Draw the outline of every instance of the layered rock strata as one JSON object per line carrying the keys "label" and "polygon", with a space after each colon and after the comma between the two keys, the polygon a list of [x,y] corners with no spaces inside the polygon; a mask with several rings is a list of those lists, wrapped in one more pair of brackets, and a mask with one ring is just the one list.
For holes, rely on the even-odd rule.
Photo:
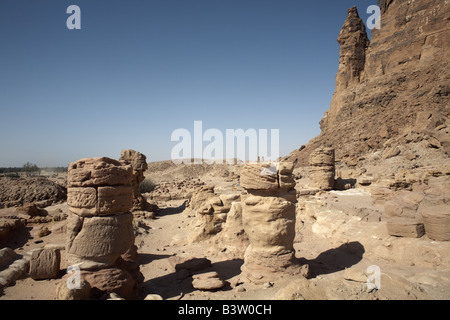
{"label": "layered rock strata", "polygon": [[243,265],[241,269],[244,275],[252,281],[257,282],[264,282],[276,280],[284,274],[296,274],[300,272],[300,267],[295,257],[295,251],[293,247],[295,232],[295,205],[296,199],[295,188],[295,182],[292,176],[293,163],[281,163],[278,168],[264,164],[246,164],[241,171],[241,186],[247,190],[248,194],[242,204],[242,223],[249,240],[249,245],[245,252]]}
{"label": "layered rock strata", "polygon": [[391,146],[408,145],[412,138],[427,141],[432,140],[432,149],[448,155],[450,151],[449,119],[450,89],[449,57],[450,43],[448,18],[450,14],[449,2],[438,0],[405,1],[397,0],[378,0],[381,10],[381,28],[372,30],[370,43],[368,39],[365,27],[355,7],[349,10],[338,39],[340,46],[339,68],[336,78],[336,87],[330,106],[320,123],[322,133],[312,140],[304,147],[293,152],[288,159],[298,166],[307,166],[310,153],[319,146],[335,147],[337,159],[348,165],[369,152],[386,149]]}
{"label": "layered rock strata", "polygon": [[318,148],[312,152],[310,156],[309,167],[309,172],[310,186],[316,188],[323,190],[332,190],[334,186],[335,182],[335,153],[334,149],[330,148]]}

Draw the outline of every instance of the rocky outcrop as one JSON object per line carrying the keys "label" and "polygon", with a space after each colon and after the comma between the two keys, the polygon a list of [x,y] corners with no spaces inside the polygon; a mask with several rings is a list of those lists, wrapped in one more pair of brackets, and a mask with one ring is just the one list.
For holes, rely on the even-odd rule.
{"label": "rocky outcrop", "polygon": [[283,163],[279,167],[263,164],[246,164],[241,171],[241,186],[247,190],[248,194],[242,204],[242,220],[244,229],[249,239],[249,245],[245,252],[243,265],[241,269],[244,275],[252,281],[257,282],[264,282],[276,280],[284,274],[295,274],[300,273],[300,267],[295,257],[295,251],[293,247],[295,232],[295,205],[296,199],[295,188],[295,182],[292,176],[293,164]]}
{"label": "rocky outcrop", "polygon": [[144,173],[148,168],[148,167],[145,155],[141,153],[134,150],[122,150],[119,160],[127,164],[131,165],[133,172],[132,186],[133,190],[133,205],[131,211],[143,211],[149,209],[149,205],[145,197],[143,197],[140,191],[140,184],[145,180]]}
{"label": "rocky outcrop", "polygon": [[24,206],[30,204],[34,204],[40,207],[45,207],[50,205],[64,202],[67,198],[66,189],[62,186],[44,177],[24,177],[16,178],[0,177],[0,208],[5,207],[11,207]]}
{"label": "rocky outcrop", "polygon": [[[364,161],[355,161],[356,158],[364,160],[366,153],[401,146],[411,147],[411,143],[424,143],[418,147],[433,151],[433,161],[441,161],[442,155],[449,154],[450,102],[450,58],[448,54],[450,47],[448,18],[450,14],[450,4],[439,0],[406,1],[394,0],[379,1],[382,14],[380,30],[374,29],[369,43],[361,20],[355,8],[350,9],[338,38],[340,45],[339,70],[336,77],[336,87],[330,107],[321,121],[321,134],[309,142],[303,149],[292,152],[288,159],[298,166],[307,166],[310,153],[320,146],[333,147],[336,151],[336,159],[343,164],[360,166]],[[424,154],[423,165],[425,166],[429,158]]]}
{"label": "rocky outcrop", "polygon": [[189,242],[195,242],[207,239],[217,234],[222,231],[223,226],[227,219],[227,214],[230,210],[233,202],[240,201],[240,194],[215,194],[213,186],[202,186],[195,191],[189,203],[188,209],[194,211],[197,219],[197,223],[192,233],[189,238]]}

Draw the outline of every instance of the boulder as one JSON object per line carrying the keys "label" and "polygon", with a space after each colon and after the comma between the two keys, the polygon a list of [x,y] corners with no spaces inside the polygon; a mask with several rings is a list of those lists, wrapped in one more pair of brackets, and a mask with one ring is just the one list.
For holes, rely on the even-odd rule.
{"label": "boulder", "polygon": [[127,299],[135,299],[137,296],[137,287],[135,282],[132,277],[127,271],[117,268],[103,268],[103,269],[92,271],[87,271],[85,270],[81,271],[81,276],[85,281],[89,283],[90,287],[94,290],[98,292],[97,295],[101,293],[106,294],[115,293],[121,297]]}
{"label": "boulder", "polygon": [[36,280],[51,279],[55,279],[59,277],[60,270],[61,256],[59,249],[46,249],[38,249],[33,251],[31,256],[29,273],[32,279]]}
{"label": "boulder", "polygon": [[15,214],[20,215],[22,214],[31,217],[44,217],[48,215],[48,212],[44,209],[40,208],[35,204],[26,204],[26,205],[19,207],[18,206],[15,210]]}
{"label": "boulder", "polygon": [[175,272],[177,272],[184,269],[188,271],[191,273],[205,269],[209,268],[211,266],[211,262],[209,259],[205,258],[188,257],[178,256],[173,256],[168,259],[169,264]]}
{"label": "boulder", "polygon": [[217,290],[223,287],[224,287],[225,283],[219,276],[217,272],[213,271],[204,273],[197,274],[192,276],[193,279],[192,284],[195,289],[207,291],[213,290]]}
{"label": "boulder", "polygon": [[18,254],[12,249],[8,247],[7,247],[0,249],[0,270],[2,270],[8,266],[10,262],[18,258]]}
{"label": "boulder", "polygon": [[89,283],[84,279],[80,279],[80,284],[78,288],[73,288],[67,285],[67,279],[71,276],[67,274],[62,278],[61,282],[57,285],[55,295],[56,300],[89,300],[91,297],[91,291],[92,289]]}

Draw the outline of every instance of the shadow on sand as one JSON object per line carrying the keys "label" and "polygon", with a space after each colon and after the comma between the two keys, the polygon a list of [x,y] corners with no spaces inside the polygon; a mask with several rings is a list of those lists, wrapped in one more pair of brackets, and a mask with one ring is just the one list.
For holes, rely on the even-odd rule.
{"label": "shadow on sand", "polygon": [[[158,294],[164,299],[175,298],[182,295],[187,294],[195,290],[192,285],[192,280],[191,276],[179,279],[180,275],[175,272],[170,273],[170,274],[145,281],[141,286],[141,296],[145,297],[148,294]],[[240,269],[244,261],[240,259],[233,259],[235,260],[230,260],[213,263],[210,268],[195,272],[195,274],[203,273],[212,271],[216,271],[221,279],[226,281],[241,273]],[[227,282],[225,287],[219,290],[223,291],[231,290],[231,288]]]}
{"label": "shadow on sand", "polygon": [[313,278],[319,275],[332,273],[340,271],[350,267],[361,261],[365,250],[363,246],[360,242],[355,241],[344,244],[336,248],[330,249],[320,254],[314,259],[309,260],[304,258],[298,259],[301,265],[308,264],[311,275]]}
{"label": "shadow on sand", "polygon": [[176,207],[170,207],[161,209],[157,212],[156,217],[157,218],[169,215],[179,214],[183,212],[185,210],[187,201],[184,201],[180,206]]}

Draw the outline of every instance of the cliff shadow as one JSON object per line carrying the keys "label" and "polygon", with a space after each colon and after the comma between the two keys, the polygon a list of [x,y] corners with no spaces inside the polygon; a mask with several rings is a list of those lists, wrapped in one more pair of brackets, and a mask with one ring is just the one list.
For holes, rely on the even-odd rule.
{"label": "cliff shadow", "polygon": [[355,241],[340,246],[336,248],[330,249],[318,255],[316,258],[309,260],[305,258],[298,258],[300,264],[308,264],[312,279],[313,278],[319,275],[332,273],[344,270],[360,262],[365,251],[364,246],[359,242]]}

